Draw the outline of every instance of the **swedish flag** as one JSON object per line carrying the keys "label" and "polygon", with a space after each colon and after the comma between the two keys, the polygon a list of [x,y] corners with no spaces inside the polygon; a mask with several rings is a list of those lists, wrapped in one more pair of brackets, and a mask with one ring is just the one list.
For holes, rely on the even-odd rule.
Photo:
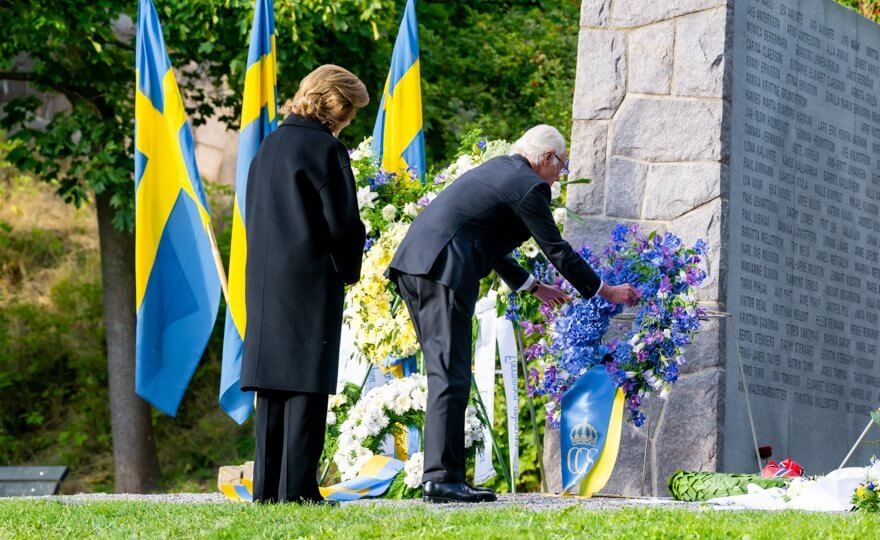
{"label": "swedish flag", "polygon": [[246,328],[245,289],[245,266],[247,254],[247,244],[245,232],[245,201],[248,170],[262,140],[277,127],[276,59],[274,12],[271,0],[256,0],[245,78],[236,177],[236,192],[234,201],[229,276],[229,296],[226,317],[219,403],[222,408],[239,424],[245,423],[253,408],[253,392],[241,392],[240,385],[241,358]]}
{"label": "swedish flag", "polygon": [[210,217],[208,205],[194,157],[194,146],[183,103],[165,47],[161,28],[152,0],[140,0],[136,46],[135,149],[136,295],[137,323],[136,352],[136,392],[164,413],[174,415],[208,341],[217,314],[221,285],[213,256]]}
{"label": "swedish flag", "polygon": [[421,97],[418,27],[415,8],[415,0],[408,0],[394,47],[390,67],[373,133],[373,153],[380,161],[380,167],[387,172],[399,173],[409,168],[414,169],[420,177],[424,177],[426,169]]}

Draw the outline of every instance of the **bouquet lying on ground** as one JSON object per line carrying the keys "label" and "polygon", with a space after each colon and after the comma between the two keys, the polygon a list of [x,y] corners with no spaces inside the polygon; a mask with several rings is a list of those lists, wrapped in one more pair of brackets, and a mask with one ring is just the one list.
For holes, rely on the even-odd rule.
{"label": "bouquet lying on ground", "polygon": [[684,350],[700,327],[700,319],[706,315],[692,294],[693,288],[701,284],[707,276],[701,261],[708,248],[703,240],[698,240],[693,247],[687,247],[672,233],[644,233],[635,225],[618,225],[613,231],[608,246],[599,254],[595,254],[587,244],[579,252],[597,271],[604,282],[611,285],[630,283],[638,289],[640,298],[632,327],[620,338],[605,340],[612,318],[622,312],[622,306],[611,303],[597,295],[585,300],[546,263],[536,263],[532,269],[538,279],[554,283],[572,294],[574,300],[556,311],[545,305],[536,308],[527,302],[517,303],[516,295],[509,296],[508,317],[517,320],[533,343],[525,351],[526,359],[537,362],[529,372],[528,391],[531,395],[545,395],[549,397],[546,407],[547,420],[555,427],[559,422],[561,397],[589,368],[602,364],[626,396],[627,419],[639,427],[647,419],[641,408],[645,395],[655,392],[665,398],[678,378],[680,366],[685,362]]}

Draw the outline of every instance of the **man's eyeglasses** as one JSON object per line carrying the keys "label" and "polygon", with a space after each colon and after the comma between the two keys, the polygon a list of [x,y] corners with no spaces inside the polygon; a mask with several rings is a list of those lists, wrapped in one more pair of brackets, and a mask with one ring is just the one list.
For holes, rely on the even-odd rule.
{"label": "man's eyeglasses", "polygon": [[554,157],[560,162],[561,166],[560,173],[563,174],[567,175],[569,172],[569,161],[567,160],[562,160],[555,152],[551,152]]}

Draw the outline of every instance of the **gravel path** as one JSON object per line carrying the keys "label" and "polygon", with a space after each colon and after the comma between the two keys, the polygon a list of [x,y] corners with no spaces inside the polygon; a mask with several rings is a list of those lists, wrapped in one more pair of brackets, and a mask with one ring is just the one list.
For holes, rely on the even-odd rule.
{"label": "gravel path", "polygon": [[[447,504],[429,505],[434,508],[447,510],[470,509],[483,509],[493,507],[520,507],[532,510],[560,509],[572,506],[580,506],[589,510],[619,509],[625,507],[654,507],[696,509],[698,504],[680,502],[670,499],[644,498],[623,498],[595,497],[587,499],[551,496],[538,493],[528,494],[500,494],[498,502],[477,504]],[[42,497],[34,497],[28,499],[57,501],[66,504],[77,504],[110,501],[136,501],[166,503],[199,504],[221,503],[236,504],[229,501],[220,493],[178,493],[174,494],[83,494]],[[419,500],[366,499],[342,504],[346,505],[412,506],[424,504]]]}

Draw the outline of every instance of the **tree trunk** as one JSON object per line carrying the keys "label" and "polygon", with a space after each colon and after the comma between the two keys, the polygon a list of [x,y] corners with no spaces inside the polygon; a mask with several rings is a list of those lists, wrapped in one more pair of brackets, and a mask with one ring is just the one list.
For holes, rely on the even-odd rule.
{"label": "tree trunk", "polygon": [[144,493],[158,488],[160,474],[151,420],[150,406],[135,393],[135,350],[136,328],[134,262],[134,237],[132,233],[116,231],[112,223],[115,211],[110,204],[110,194],[105,192],[96,196],[100,242],[104,317],[106,332],[112,438],[115,469],[115,491],[119,493]]}

